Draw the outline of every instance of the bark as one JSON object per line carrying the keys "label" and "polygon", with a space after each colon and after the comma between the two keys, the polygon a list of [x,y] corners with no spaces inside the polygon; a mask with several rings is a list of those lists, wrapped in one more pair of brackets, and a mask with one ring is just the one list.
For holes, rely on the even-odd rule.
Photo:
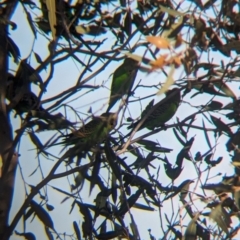
{"label": "bark", "polygon": [[4,239],[2,237],[5,231],[8,224],[9,213],[10,211],[13,193],[14,185],[15,173],[17,162],[17,154],[14,153],[13,146],[12,130],[10,121],[9,116],[7,112],[5,100],[5,93],[7,77],[8,67],[8,43],[7,38],[9,21],[13,12],[15,9],[18,1],[6,1],[6,4],[1,6],[0,11],[0,239]]}

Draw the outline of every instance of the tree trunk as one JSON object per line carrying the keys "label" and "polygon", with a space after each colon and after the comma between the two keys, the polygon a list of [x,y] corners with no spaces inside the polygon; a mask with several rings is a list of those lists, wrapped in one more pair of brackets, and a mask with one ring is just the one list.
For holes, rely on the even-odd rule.
{"label": "tree trunk", "polygon": [[5,92],[7,79],[8,65],[8,27],[10,18],[12,14],[16,7],[17,1],[9,1],[6,6],[0,9],[0,69],[0,239],[4,239],[2,237],[5,231],[8,224],[9,213],[10,211],[13,193],[14,186],[15,172],[17,164],[17,154],[14,154],[14,150],[12,132],[11,124],[9,119],[9,115],[6,108],[5,99]]}

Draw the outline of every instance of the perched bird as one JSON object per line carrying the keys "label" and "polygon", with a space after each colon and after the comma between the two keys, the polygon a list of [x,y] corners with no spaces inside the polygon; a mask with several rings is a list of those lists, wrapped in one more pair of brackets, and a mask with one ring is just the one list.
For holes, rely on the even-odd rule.
{"label": "perched bird", "polygon": [[30,86],[22,86],[21,84],[21,80],[11,74],[8,74],[7,86],[6,91],[6,97],[10,102],[10,108],[12,108],[17,112],[15,113],[20,115],[25,112],[29,112],[31,110],[37,110],[42,111],[44,110],[40,104],[40,102],[37,96],[32,92],[31,91]]}
{"label": "perched bird", "polygon": [[110,112],[109,113],[105,113],[100,116],[96,116],[88,123],[84,125],[78,130],[75,131],[70,134],[66,135],[65,138],[60,144],[65,144],[66,146],[71,145],[89,147],[93,146],[104,141],[110,131],[117,125],[117,121],[118,113],[114,113]]}
{"label": "perched bird", "polygon": [[129,94],[131,90],[138,71],[138,66],[139,62],[135,60],[130,58],[126,58],[121,66],[118,67],[113,74],[110,97],[109,104],[107,111],[108,112],[114,106],[116,102],[122,98],[125,94]]}
{"label": "perched bird", "polygon": [[178,88],[173,88],[175,89],[170,90],[166,93],[166,97],[156,104],[154,106],[152,100],[150,103],[142,113],[141,118],[141,119],[127,128],[131,129],[129,128],[135,128],[143,118],[147,115],[149,111],[153,108],[152,112],[149,115],[142,124],[140,128],[141,129],[145,128],[145,127],[150,130],[152,130],[156,127],[158,127],[162,126],[173,117],[177,110],[181,100],[181,96],[180,91]]}
{"label": "perched bird", "polygon": [[19,101],[15,106],[14,109],[17,113],[18,114],[23,114],[21,113],[32,111],[30,110],[44,111],[44,109],[40,104],[40,102],[37,96],[32,92],[26,92],[28,93],[24,93],[22,97]]}

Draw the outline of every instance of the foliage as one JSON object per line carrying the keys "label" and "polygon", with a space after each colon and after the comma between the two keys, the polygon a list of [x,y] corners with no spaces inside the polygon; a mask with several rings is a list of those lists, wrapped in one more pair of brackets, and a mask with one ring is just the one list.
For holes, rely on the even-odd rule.
{"label": "foliage", "polygon": [[[181,1],[177,4],[170,0],[155,1],[147,0],[129,1],[119,0],[79,1],[43,0],[37,1],[24,0],[0,3],[1,25],[6,26],[7,54],[5,61],[10,60],[14,70],[6,69],[6,84],[2,85],[6,99],[7,111],[14,123],[12,112],[21,120],[21,125],[15,126],[13,143],[16,153],[24,141],[30,141],[36,150],[37,159],[27,159],[38,163],[36,169],[28,176],[22,172],[16,176],[17,181],[23,180],[25,197],[20,208],[15,212],[7,230],[0,235],[7,240],[12,233],[30,239],[36,239],[29,219],[43,223],[48,238],[89,239],[110,239],[114,238],[143,239],[141,233],[149,228],[149,239],[214,239],[231,239],[237,234],[239,227],[240,189],[239,172],[239,150],[240,141],[239,126],[240,122],[238,93],[239,83],[239,3],[233,0],[225,1]],[[133,72],[135,80],[127,87],[125,98],[121,88],[114,108],[118,116],[118,124],[112,131],[104,133],[104,139],[93,141],[85,148],[73,143],[61,146],[63,136],[67,142],[69,134],[84,133],[84,126],[106,111],[109,99],[117,94],[117,86],[112,93],[108,91],[111,81],[106,81],[127,57],[136,60],[129,72]],[[162,111],[154,112],[153,101],[157,104],[168,90],[176,87],[181,93],[181,105],[176,104],[170,113],[166,113],[166,120],[175,113],[171,120],[154,126],[144,127],[144,120],[149,124],[153,116],[157,118]],[[26,26],[34,40],[27,57],[21,57],[22,51],[18,38],[10,36],[20,23],[13,21],[7,13],[13,11],[13,18],[19,9],[25,13]],[[59,211],[69,202],[70,206],[69,212],[79,212],[80,219],[66,220],[72,231],[66,233],[56,227],[59,221],[54,212]],[[79,73],[74,79],[64,79],[64,90],[57,92],[61,84],[55,73],[63,66],[70,77],[72,71],[68,66],[69,61],[74,61]],[[159,223],[149,221],[141,222],[136,220],[147,211],[151,214],[157,211],[160,217]],[[53,194],[62,199],[61,205],[51,206]],[[0,150],[3,170],[9,166]],[[23,219],[24,229],[20,231],[16,225]],[[121,85],[121,72],[117,74],[119,82],[115,86]],[[226,166],[232,165],[232,172],[228,174]],[[61,185],[54,185],[54,180],[60,180]],[[90,198],[82,198],[84,193],[90,194]],[[162,103],[166,103],[170,98],[165,97]],[[169,110],[165,104],[163,111]],[[158,230],[153,232],[154,224]],[[110,67],[116,61],[115,68]],[[127,73],[123,71],[125,81]],[[31,137],[26,140],[25,135]]]}

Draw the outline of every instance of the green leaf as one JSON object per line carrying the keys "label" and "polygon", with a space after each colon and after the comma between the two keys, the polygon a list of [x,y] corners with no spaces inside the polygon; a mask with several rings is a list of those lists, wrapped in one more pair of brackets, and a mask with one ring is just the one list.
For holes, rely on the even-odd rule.
{"label": "green leaf", "polygon": [[209,218],[210,218],[215,221],[222,230],[227,234],[228,234],[228,227],[230,227],[231,220],[230,216],[224,209],[221,204],[219,204],[214,208],[213,208],[209,216]]}
{"label": "green leaf", "polygon": [[50,211],[54,210],[54,207],[52,205],[46,204],[46,208],[47,206],[48,211]]}
{"label": "green leaf", "polygon": [[132,31],[132,22],[131,15],[131,11],[127,11],[126,15],[125,16],[124,24],[123,29],[126,33],[129,37],[130,36]]}
{"label": "green leaf", "polygon": [[221,109],[223,105],[223,104],[217,101],[211,101],[209,105],[208,103],[207,107],[206,105],[204,109],[208,111],[221,110]]}
{"label": "green leaf", "polygon": [[52,130],[59,130],[68,128],[69,129],[73,129],[76,123],[73,123],[68,120],[60,113],[54,114],[50,114],[49,112],[45,111],[41,111],[31,110],[31,114],[33,117],[42,119],[47,122],[47,124],[41,121],[37,121],[36,123],[38,126],[39,127],[37,131]]}
{"label": "green leaf", "polygon": [[155,209],[149,206],[144,205],[139,203],[135,203],[133,206],[133,208],[135,208],[148,211],[155,211]]}
{"label": "green leaf", "polygon": [[44,20],[39,20],[35,23],[37,23],[39,29],[43,31],[45,34],[49,34],[51,30],[50,27],[50,26],[48,22]]}
{"label": "green leaf", "polygon": [[44,225],[52,229],[54,229],[54,225],[52,220],[50,216],[47,211],[43,208],[42,207],[41,205],[32,200],[31,203],[31,207],[34,211],[37,216],[42,222]]}
{"label": "green leaf", "polygon": [[117,161],[117,157],[116,154],[115,154],[110,146],[110,142],[107,140],[105,144],[104,149],[106,154],[107,160],[111,168],[117,179],[121,182],[121,170]]}
{"label": "green leaf", "polygon": [[92,222],[93,220],[90,212],[86,204],[81,203],[77,201],[76,202],[80,209],[81,214],[83,215],[84,221],[82,224],[83,237],[84,239],[87,235],[88,236],[90,229],[92,229]]}
{"label": "green leaf", "polygon": [[210,164],[211,160],[210,160],[213,154],[211,153],[207,155],[204,159],[204,161],[208,164]]}
{"label": "green leaf", "polygon": [[177,156],[176,163],[179,167],[181,167],[184,159],[185,158],[189,160],[190,160],[189,157],[189,153],[188,153],[194,141],[194,137],[193,137],[188,141],[186,142],[184,146],[181,150]]}
{"label": "green leaf", "polygon": [[107,227],[107,223],[106,225],[107,221],[105,219],[100,226],[100,232],[101,234],[106,233]]}
{"label": "green leaf", "polygon": [[111,186],[112,190],[111,188],[112,198],[113,202],[116,203],[117,199],[117,180],[116,182],[117,179],[114,173],[112,173]]}
{"label": "green leaf", "polygon": [[81,240],[81,235],[80,230],[76,221],[74,221],[73,224],[74,230],[78,240]]}
{"label": "green leaf", "polygon": [[174,134],[179,142],[184,146],[185,144],[184,139],[183,141],[176,130],[176,128],[173,128],[173,130]]}
{"label": "green leaf", "polygon": [[7,49],[9,53],[13,58],[15,63],[18,64],[19,62],[19,60],[21,56],[20,51],[18,47],[12,39],[8,36],[7,39],[8,44],[7,45]]}
{"label": "green leaf", "polygon": [[140,145],[144,145],[145,148],[151,151],[156,152],[163,152],[168,153],[172,151],[172,149],[166,148],[159,146],[159,144],[152,141],[143,139],[144,140],[140,140],[136,143],[142,144]]}
{"label": "green leaf", "polygon": [[168,162],[164,164],[165,171],[167,175],[171,180],[176,180],[174,179],[178,178],[181,173],[183,169],[182,167],[181,169],[181,165],[178,166],[174,168],[172,168],[172,165]]}
{"label": "green leaf", "polygon": [[92,25],[79,25],[75,27],[76,32],[79,34],[87,34],[92,36],[96,36],[106,33],[106,32],[105,28],[101,27],[102,26]]}
{"label": "green leaf", "polygon": [[23,83],[24,84],[31,84],[29,83],[39,84],[39,85],[42,90],[44,85],[41,77],[31,65],[27,63],[27,59],[23,59],[20,64],[16,74],[16,78],[21,80]]}
{"label": "green leaf", "polygon": [[140,189],[136,191],[136,193],[131,195],[128,199],[123,201],[119,209],[115,214],[117,216],[124,216],[136,202],[142,193],[143,193],[144,189],[142,188],[140,188]]}
{"label": "green leaf", "polygon": [[219,82],[213,81],[213,83],[219,90],[223,91],[226,95],[226,96],[231,97],[235,99],[236,97],[234,93],[228,86],[225,82]]}
{"label": "green leaf", "polygon": [[94,236],[98,239],[106,239],[106,240],[110,239],[114,239],[120,236],[121,235],[121,231],[117,230],[118,231],[109,231],[105,233],[101,233],[101,234]]}
{"label": "green leaf", "polygon": [[39,151],[40,152],[44,153],[47,157],[48,155],[48,154],[45,150],[44,152],[44,147],[40,140],[39,139],[34,132],[29,132],[28,134],[32,142],[37,148]]}
{"label": "green leaf", "polygon": [[40,64],[42,64],[43,63],[41,57],[35,52],[34,51],[34,55],[36,59],[36,61]]}
{"label": "green leaf", "polygon": [[190,184],[194,182],[195,181],[190,180],[186,180],[181,184],[180,184],[178,188],[180,189],[180,198],[182,202],[186,197],[188,193],[190,185]]}
{"label": "green leaf", "polygon": [[184,26],[184,24],[188,18],[189,17],[184,16],[180,16],[178,20],[176,21],[178,22],[176,22],[171,25],[171,29],[166,31],[164,31],[162,36],[164,36],[168,38],[176,38],[176,37],[180,32]]}
{"label": "green leaf", "polygon": [[208,190],[212,190],[218,195],[224,192],[232,192],[233,188],[231,185],[229,185],[221,183],[216,183],[218,184],[206,184],[203,186],[201,187],[204,189]]}
{"label": "green leaf", "polygon": [[226,132],[228,134],[232,134],[232,132],[229,126],[225,124],[225,123],[220,120],[222,119],[219,119],[211,115],[211,119],[214,125],[216,126],[218,131],[220,131],[218,130],[222,131]]}
{"label": "green leaf", "polygon": [[198,151],[195,156],[194,159],[196,161],[201,161],[202,159],[202,157],[201,152]]}
{"label": "green leaf", "polygon": [[121,7],[126,7],[126,0],[120,0]]}
{"label": "green leaf", "polygon": [[238,68],[233,74],[234,76],[239,77],[240,77],[240,67],[238,67]]}
{"label": "green leaf", "polygon": [[30,7],[34,7],[37,5],[35,3],[30,0],[25,0],[21,2],[23,4],[30,5]]}
{"label": "green leaf", "polygon": [[180,193],[180,198],[182,202],[185,198],[188,192],[188,191],[190,184],[194,182],[193,180],[188,180],[190,179],[183,181],[178,187],[174,187],[173,189],[173,186],[171,190],[174,190],[174,192],[165,198],[165,201],[169,199],[169,198],[173,198],[175,196],[179,193]]}
{"label": "green leaf", "polygon": [[35,38],[37,38],[35,26],[34,27],[33,21],[31,15],[28,11],[27,12],[25,7],[24,9],[27,16],[28,23],[33,34]]}
{"label": "green leaf", "polygon": [[35,211],[31,208],[27,209],[29,210],[24,214],[24,221],[26,221],[34,212]]}
{"label": "green leaf", "polygon": [[72,183],[71,188],[72,191],[75,189],[79,187],[80,189],[81,190],[84,184],[85,180],[84,176],[80,170],[74,178],[75,184],[74,186]]}
{"label": "green leaf", "polygon": [[90,186],[90,191],[89,195],[90,195],[94,187],[97,182],[98,176],[99,173],[102,160],[101,158],[101,154],[99,152],[96,154],[95,161],[93,167],[91,179]]}
{"label": "green leaf", "polygon": [[54,238],[48,227],[45,226],[45,231],[47,236],[49,240],[54,240]]}
{"label": "green leaf", "polygon": [[223,158],[221,157],[220,157],[216,160],[211,160],[213,154],[212,153],[208,155],[207,155],[204,160],[207,164],[213,167],[220,163],[221,162]]}
{"label": "green leaf", "polygon": [[202,120],[202,122],[204,130],[202,131],[204,131],[204,135],[207,143],[210,149],[212,149],[211,143],[209,138],[208,135],[205,125],[204,120]]}
{"label": "green leaf", "polygon": [[139,233],[137,225],[134,220],[133,216],[131,216],[131,221],[130,225],[132,232],[134,236],[134,239],[141,239]]}
{"label": "green leaf", "polygon": [[185,232],[185,239],[188,240],[195,240],[197,236],[197,227],[196,222],[195,220],[191,220],[189,223]]}
{"label": "green leaf", "polygon": [[34,234],[30,232],[21,233],[15,230],[15,233],[16,235],[24,237],[26,240],[36,240],[36,238]]}

